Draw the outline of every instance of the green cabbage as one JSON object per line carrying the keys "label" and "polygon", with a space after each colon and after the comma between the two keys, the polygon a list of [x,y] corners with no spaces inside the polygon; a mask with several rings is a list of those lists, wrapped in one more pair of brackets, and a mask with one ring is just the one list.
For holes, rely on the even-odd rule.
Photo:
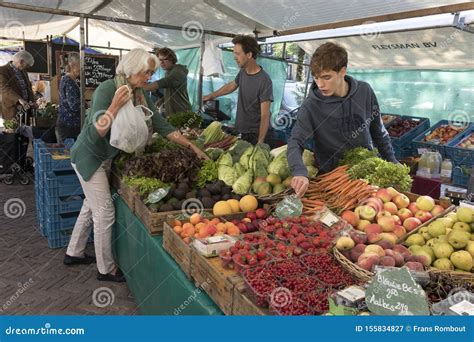
{"label": "green cabbage", "polygon": [[232,159],[231,155],[229,153],[225,153],[221,155],[217,161],[219,166],[224,165],[232,167],[233,166]]}
{"label": "green cabbage", "polygon": [[252,145],[248,142],[244,140],[239,140],[227,151],[231,154],[233,161],[233,163],[237,163],[240,159],[244,152],[250,147],[252,147]]}
{"label": "green cabbage", "polygon": [[306,166],[308,173],[308,177],[311,178],[315,177],[317,174],[318,173],[318,169],[316,167],[312,166]]}
{"label": "green cabbage", "polygon": [[252,170],[248,169],[243,175],[238,178],[232,186],[233,192],[240,195],[243,195],[248,193],[251,187],[253,180],[253,174]]}
{"label": "green cabbage", "polygon": [[237,177],[239,177],[244,174],[246,170],[244,168],[240,163],[236,162],[233,167],[234,171],[235,170]]}
{"label": "green cabbage", "polygon": [[314,166],[315,162],[314,154],[310,151],[305,149],[302,156],[304,165],[309,166]]}
{"label": "green cabbage", "polygon": [[220,165],[218,169],[218,179],[223,181],[226,185],[230,186],[234,185],[233,184],[237,179],[237,175],[234,169],[230,166],[224,165]]}
{"label": "green cabbage", "polygon": [[241,157],[240,156],[239,162],[245,169],[246,171],[249,167],[249,161],[252,154],[254,150],[254,148],[253,146],[249,146],[244,152]]}

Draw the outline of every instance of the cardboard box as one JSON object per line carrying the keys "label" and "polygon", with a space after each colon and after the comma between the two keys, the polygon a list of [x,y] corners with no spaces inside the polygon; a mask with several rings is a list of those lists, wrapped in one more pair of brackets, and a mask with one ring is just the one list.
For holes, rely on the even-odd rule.
{"label": "cardboard box", "polygon": [[206,257],[213,257],[217,256],[220,251],[228,249],[234,245],[236,241],[236,239],[228,235],[221,235],[217,236],[208,237],[203,239],[196,239],[193,241],[193,245],[200,254]]}

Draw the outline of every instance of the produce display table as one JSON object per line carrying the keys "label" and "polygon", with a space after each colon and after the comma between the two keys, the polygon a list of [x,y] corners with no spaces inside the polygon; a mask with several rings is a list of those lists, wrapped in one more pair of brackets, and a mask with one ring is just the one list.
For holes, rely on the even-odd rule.
{"label": "produce display table", "polygon": [[193,283],[189,281],[178,265],[167,253],[162,246],[162,235],[151,236],[146,228],[132,212],[120,197],[115,201],[116,217],[113,242],[116,259],[120,267],[127,275],[127,284],[132,293],[139,308],[140,314],[151,315],[222,315],[222,312],[203,290],[196,288]]}

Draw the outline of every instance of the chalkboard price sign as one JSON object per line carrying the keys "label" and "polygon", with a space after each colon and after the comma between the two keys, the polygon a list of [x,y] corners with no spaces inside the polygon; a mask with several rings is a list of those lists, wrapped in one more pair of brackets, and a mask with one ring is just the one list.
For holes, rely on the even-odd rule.
{"label": "chalkboard price sign", "polygon": [[115,70],[117,61],[116,57],[111,56],[97,55],[86,55],[85,60],[85,83],[87,88],[95,88],[99,86],[103,82],[107,80],[111,79],[115,77]]}
{"label": "chalkboard price sign", "polygon": [[381,270],[377,273],[366,291],[366,301],[368,309],[373,313],[377,315],[429,315],[429,310],[426,295],[424,291],[418,283],[414,280],[409,271],[405,268],[389,269]]}

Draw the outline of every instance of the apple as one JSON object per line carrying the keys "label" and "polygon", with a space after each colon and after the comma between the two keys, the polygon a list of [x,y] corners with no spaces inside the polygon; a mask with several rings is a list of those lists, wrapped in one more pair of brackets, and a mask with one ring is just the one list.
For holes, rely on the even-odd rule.
{"label": "apple", "polygon": [[365,229],[369,224],[370,226],[371,222],[367,220],[360,220],[358,226],[357,224],[357,229],[363,231],[365,231]]}
{"label": "apple", "polygon": [[410,217],[403,221],[403,227],[407,230],[405,231],[410,232],[415,229],[420,225],[423,223],[417,218],[413,217]]}
{"label": "apple", "polygon": [[379,212],[376,216],[376,218],[377,220],[382,217],[390,217],[393,215],[390,212],[383,210]]}
{"label": "apple", "polygon": [[397,197],[395,196],[399,195],[399,192],[395,189],[392,187],[388,187],[387,190],[390,194],[392,198]]}
{"label": "apple", "polygon": [[429,220],[433,217],[431,213],[428,211],[420,210],[416,212],[414,216],[420,220],[423,223]]}
{"label": "apple", "polygon": [[392,215],[393,220],[394,218],[395,224],[401,225],[402,223],[402,222],[399,216],[397,215]]}
{"label": "apple", "polygon": [[401,208],[403,209],[398,210],[398,215],[400,219],[402,222],[406,220],[407,218],[412,217],[413,217],[414,213],[410,212],[412,211],[406,208]]}
{"label": "apple", "polygon": [[358,212],[361,219],[368,220],[370,221],[374,219],[377,213],[375,209],[372,207],[368,205],[364,205],[360,207],[358,208],[360,208]]}
{"label": "apple", "polygon": [[385,203],[389,202],[392,198],[392,196],[390,192],[386,189],[382,188],[376,191],[376,197],[380,198],[384,203]]}
{"label": "apple", "polygon": [[398,210],[397,205],[395,203],[391,202],[388,202],[384,203],[384,210],[389,212],[393,215],[397,214]]}
{"label": "apple", "polygon": [[257,218],[261,219],[265,219],[267,217],[267,213],[266,209],[262,208],[258,208],[255,213],[257,217]]}
{"label": "apple", "polygon": [[435,205],[431,211],[430,211],[433,216],[436,216],[441,214],[444,210],[444,208],[443,207],[439,205]]}
{"label": "apple", "polygon": [[405,208],[410,204],[410,200],[409,199],[406,195],[402,194],[398,194],[393,200],[393,202],[397,205],[398,209]]}
{"label": "apple", "polygon": [[377,223],[382,227],[383,232],[391,232],[394,230],[395,226],[395,221],[391,216],[389,217],[381,217],[377,219]]}
{"label": "apple", "polygon": [[433,198],[429,196],[421,196],[417,198],[416,203],[417,207],[421,210],[427,211],[431,211],[434,207],[435,206],[435,202]]}
{"label": "apple", "polygon": [[357,226],[359,223],[359,217],[356,213],[349,210],[345,210],[347,211],[342,212],[341,217],[343,219],[353,226],[353,227],[357,227]]}
{"label": "apple", "polygon": [[419,209],[416,204],[415,202],[411,202],[408,207],[408,208],[411,212],[414,215]]}

